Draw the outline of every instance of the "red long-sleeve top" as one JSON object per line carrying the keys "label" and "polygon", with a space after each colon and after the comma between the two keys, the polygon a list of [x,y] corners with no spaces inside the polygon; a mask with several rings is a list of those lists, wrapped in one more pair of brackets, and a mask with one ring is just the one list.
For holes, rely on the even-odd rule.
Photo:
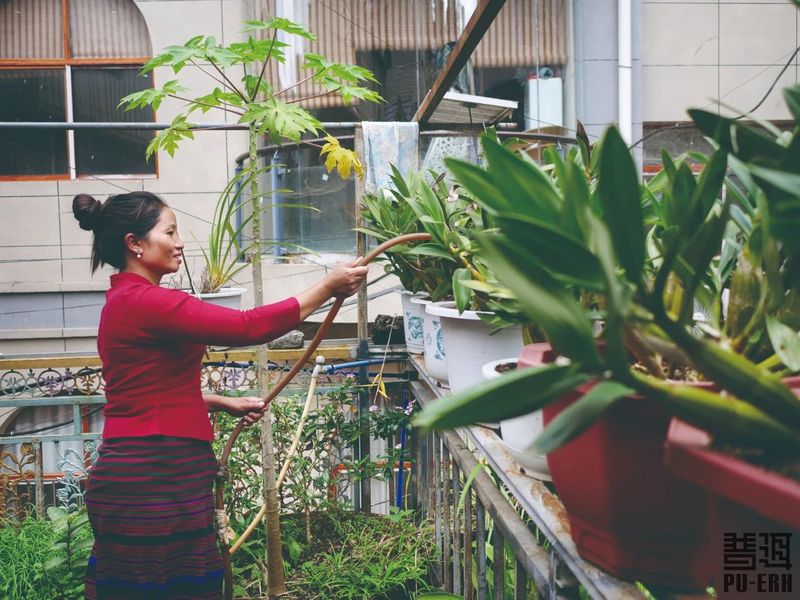
{"label": "red long-sleeve top", "polygon": [[300,322],[299,302],[294,297],[250,310],[238,311],[210,304],[179,290],[163,288],[134,273],[120,273],[111,276],[111,284],[100,319],[97,342],[102,363],[106,394],[104,438],[135,437],[162,435],[208,440],[214,437],[200,385],[202,359],[206,345],[239,346],[264,343],[294,329]]}

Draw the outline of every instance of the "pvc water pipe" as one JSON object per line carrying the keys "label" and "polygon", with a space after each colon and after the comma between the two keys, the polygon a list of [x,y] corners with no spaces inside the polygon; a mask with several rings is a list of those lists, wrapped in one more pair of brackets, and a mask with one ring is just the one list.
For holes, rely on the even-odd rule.
{"label": "pvc water pipe", "polygon": [[631,0],[618,0],[618,120],[620,133],[624,141],[629,145],[632,140],[632,35]]}
{"label": "pvc water pipe", "polygon": [[404,362],[408,359],[402,358],[376,358],[372,359],[368,359],[344,363],[326,365],[323,370],[327,375],[338,370],[343,369],[381,363],[400,362]]}

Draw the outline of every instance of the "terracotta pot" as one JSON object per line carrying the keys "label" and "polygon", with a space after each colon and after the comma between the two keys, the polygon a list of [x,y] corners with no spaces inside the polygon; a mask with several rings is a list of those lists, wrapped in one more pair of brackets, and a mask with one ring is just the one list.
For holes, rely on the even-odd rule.
{"label": "terracotta pot", "polygon": [[[792,592],[791,582],[800,586],[800,563],[796,555],[800,536],[800,483],[742,460],[732,455],[713,450],[709,447],[710,438],[707,433],[674,418],[669,430],[665,454],[668,467],[683,478],[705,489],[710,517],[707,530],[713,584],[720,598],[743,600],[762,598],[790,599],[798,596]],[[779,540],[787,534],[791,535],[787,556],[792,568],[779,564],[781,548],[774,545],[772,534],[778,534]],[[765,559],[772,559],[773,566],[759,563]],[[754,568],[745,570],[731,568],[736,566],[750,567],[750,562]],[[745,534],[752,535],[749,549]],[[791,541],[795,547],[795,557],[791,556]],[[729,537],[727,551],[725,541],[726,533]]]}
{"label": "terracotta pot", "polygon": [[[629,397],[618,401],[586,431],[571,442],[548,454],[549,470],[558,495],[566,508],[573,538],[580,556],[619,578],[640,581],[646,584],[686,589],[704,589],[708,582],[707,549],[703,545],[706,514],[703,490],[669,472],[663,462],[663,447],[671,417],[661,405],[644,397]],[[555,357],[539,345],[531,345],[524,349],[518,363],[518,368],[552,362]],[[545,425],[590,389],[592,384],[588,384],[544,408]]]}

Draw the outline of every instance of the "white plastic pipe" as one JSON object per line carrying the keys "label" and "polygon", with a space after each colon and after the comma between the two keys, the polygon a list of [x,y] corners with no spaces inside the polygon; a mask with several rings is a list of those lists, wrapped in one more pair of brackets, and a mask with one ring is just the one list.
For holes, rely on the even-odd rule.
{"label": "white plastic pipe", "polygon": [[618,117],[619,129],[623,139],[630,145],[632,139],[632,35],[631,0],[618,0]]}

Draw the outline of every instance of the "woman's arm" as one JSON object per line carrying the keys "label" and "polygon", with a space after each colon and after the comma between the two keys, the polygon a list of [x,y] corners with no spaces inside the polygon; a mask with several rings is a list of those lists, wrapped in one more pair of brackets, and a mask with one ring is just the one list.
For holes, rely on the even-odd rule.
{"label": "woman's arm", "polygon": [[296,296],[300,309],[300,320],[303,321],[319,307],[332,297],[348,297],[356,292],[368,274],[368,268],[356,266],[355,261],[336,267],[323,279],[311,287]]}
{"label": "woman's arm", "polygon": [[286,333],[295,327],[332,296],[345,297],[355,293],[364,280],[368,271],[367,267],[357,267],[350,263],[335,268],[323,279],[297,296],[278,302],[242,311],[217,306],[200,300],[184,292],[153,286],[142,287],[136,297],[131,299],[132,309],[142,330],[157,338],[167,338],[178,337],[191,342],[215,345],[239,346],[264,343]]}
{"label": "woman's arm", "polygon": [[258,421],[263,415],[264,402],[261,398],[255,397],[230,397],[212,394],[204,394],[203,399],[209,412],[214,412],[223,411],[237,417],[244,417],[245,422],[249,425]]}

